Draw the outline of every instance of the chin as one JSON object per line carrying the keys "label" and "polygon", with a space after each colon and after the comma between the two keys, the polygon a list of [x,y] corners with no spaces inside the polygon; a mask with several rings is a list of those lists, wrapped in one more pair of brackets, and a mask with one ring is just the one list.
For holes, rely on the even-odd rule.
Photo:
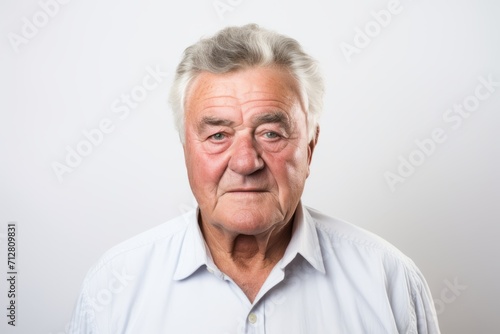
{"label": "chin", "polygon": [[[270,211],[259,208],[252,209],[244,208],[245,209],[231,210],[225,215],[225,225],[222,221],[223,228],[235,233],[249,235],[255,235],[263,233],[282,221],[284,217],[279,217],[275,214],[266,214],[266,211],[270,213]],[[274,212],[276,212],[275,208]]]}

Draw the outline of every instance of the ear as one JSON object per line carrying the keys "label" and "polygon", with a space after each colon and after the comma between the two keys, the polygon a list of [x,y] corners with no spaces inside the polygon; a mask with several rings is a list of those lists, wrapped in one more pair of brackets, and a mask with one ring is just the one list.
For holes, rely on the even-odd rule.
{"label": "ear", "polygon": [[310,171],[310,165],[312,160],[312,156],[319,137],[320,129],[319,124],[316,128],[315,135],[308,145],[308,158],[307,156],[308,162],[308,171],[307,175],[309,175]]}

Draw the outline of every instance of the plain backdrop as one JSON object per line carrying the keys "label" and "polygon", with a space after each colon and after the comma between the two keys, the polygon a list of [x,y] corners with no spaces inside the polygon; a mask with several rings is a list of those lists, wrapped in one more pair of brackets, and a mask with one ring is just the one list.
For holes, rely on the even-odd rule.
{"label": "plain backdrop", "polygon": [[[426,276],[437,306],[443,333],[497,333],[500,323],[498,315],[500,235],[500,149],[498,133],[500,122],[500,3],[496,1],[395,0],[387,1],[348,0],[272,1],[257,0],[185,1],[129,0],[73,1],[1,0],[0,5],[0,104],[0,278],[0,333],[65,333],[83,278],[105,249],[195,207],[188,185],[181,147],[166,100],[174,71],[183,50],[203,36],[207,36],[228,25],[239,25],[253,22],[296,38],[321,64],[327,87],[319,140],[303,199],[305,204],[379,234],[412,258]],[[17,328],[7,325],[6,239],[7,223],[15,221],[18,225],[18,271]],[[53,167],[65,165],[68,152],[79,149],[86,154],[59,178]],[[94,137],[95,145],[87,146],[86,135],[103,124],[109,133]],[[147,91],[141,84],[147,77],[156,87]],[[428,143],[435,131],[441,132],[441,142]],[[459,113],[454,108],[465,103],[470,111]],[[395,9],[389,20],[384,14],[388,7]],[[134,96],[128,107],[124,101],[127,95]],[[480,80],[493,82],[487,89]],[[478,88],[483,99],[474,98]],[[393,188],[386,180],[392,174]]]}

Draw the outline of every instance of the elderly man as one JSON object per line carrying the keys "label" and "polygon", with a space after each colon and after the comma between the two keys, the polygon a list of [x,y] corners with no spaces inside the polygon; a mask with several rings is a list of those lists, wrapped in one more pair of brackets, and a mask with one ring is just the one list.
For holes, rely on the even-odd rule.
{"label": "elderly man", "polygon": [[197,209],[131,239],[109,250],[86,277],[70,328],[76,333],[308,333],[440,333],[428,286],[420,272],[412,262],[391,245],[370,233],[342,221],[328,217],[301,204],[301,197],[319,132],[318,115],[321,109],[323,88],[316,62],[304,52],[295,40],[252,25],[228,28],[187,48],[178,69],[171,93],[171,101],[184,151],[190,185],[198,204]]}

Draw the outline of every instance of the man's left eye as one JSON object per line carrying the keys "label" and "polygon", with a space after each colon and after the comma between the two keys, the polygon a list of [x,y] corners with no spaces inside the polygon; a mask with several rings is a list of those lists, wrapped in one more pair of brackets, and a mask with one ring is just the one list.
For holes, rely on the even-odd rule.
{"label": "man's left eye", "polygon": [[280,137],[278,136],[280,135],[275,132],[269,131],[271,132],[266,132],[265,131],[264,136],[269,139],[274,139]]}

